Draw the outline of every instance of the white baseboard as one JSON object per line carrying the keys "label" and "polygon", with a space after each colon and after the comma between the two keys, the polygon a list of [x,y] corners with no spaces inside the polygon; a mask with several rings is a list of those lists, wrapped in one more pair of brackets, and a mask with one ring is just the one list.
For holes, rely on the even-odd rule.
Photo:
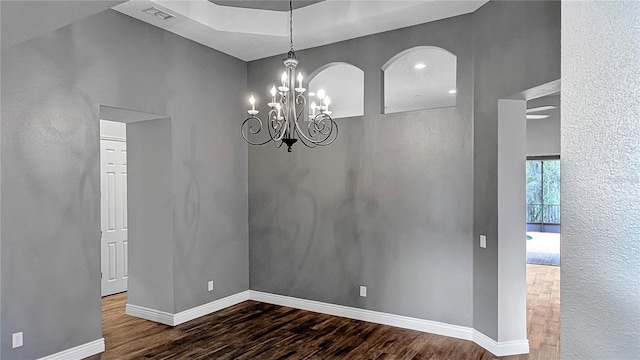
{"label": "white baseboard", "polygon": [[529,343],[528,339],[514,341],[498,342],[487,336],[479,331],[474,329],[473,336],[473,341],[493,354],[497,356],[506,356],[524,354],[529,353]]}
{"label": "white baseboard", "polygon": [[254,291],[250,291],[250,299],[253,300],[276,305],[283,306],[353,319],[425,332],[466,340],[472,340],[473,329],[472,328],[438,322],[368,310],[338,305],[303,299]]}
{"label": "white baseboard", "polygon": [[[247,290],[197,307],[174,314],[129,304],[126,305],[126,314],[169,325],[174,326],[223,309],[247,300],[252,300],[282,306],[375,323],[420,331],[455,338],[472,341],[497,356],[505,356],[529,353],[529,343],[527,339],[516,341],[498,342],[472,328],[439,322],[380,312],[279,295],[250,290]],[[104,340],[102,340],[102,348],[99,352],[104,351]],[[56,357],[50,359],[60,359]]]}
{"label": "white baseboard", "polygon": [[223,309],[236,304],[240,303],[249,299],[249,292],[248,290],[223,298],[174,314],[167,312],[130,304],[126,304],[126,314],[138,317],[168,325],[175,326],[197,318]]}
{"label": "white baseboard", "polygon": [[528,340],[504,342],[497,342],[478,331],[472,328],[439,322],[367,310],[303,299],[249,290],[249,299],[261,302],[321,313],[336,316],[376,323],[414,330],[466,340],[470,340],[497,356],[524,354],[529,352]]}
{"label": "white baseboard", "polygon": [[100,339],[69,349],[44,357],[43,357],[38,360],[81,360],[87,357],[104,352],[105,350],[105,343],[104,338],[100,338]]}
{"label": "white baseboard", "polygon": [[125,312],[128,316],[129,315],[160,323],[167,325],[173,326],[173,318],[174,314],[158,310],[130,304],[126,303]]}
{"label": "white baseboard", "polygon": [[173,315],[173,325],[177,325],[226,308],[235,305],[244,301],[249,300],[249,290],[247,290],[242,292],[205,304],[183,311]]}

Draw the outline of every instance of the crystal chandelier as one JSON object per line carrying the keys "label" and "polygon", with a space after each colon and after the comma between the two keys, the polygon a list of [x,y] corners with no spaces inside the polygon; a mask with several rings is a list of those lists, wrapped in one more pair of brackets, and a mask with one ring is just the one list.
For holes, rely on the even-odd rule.
{"label": "crystal chandelier", "polygon": [[[269,108],[266,125],[258,116],[259,111],[255,109],[256,98],[252,95],[249,99],[252,108],[248,111],[249,117],[242,123],[241,130],[244,139],[251,145],[263,145],[273,141],[276,147],[280,148],[283,144],[287,145],[288,152],[292,152],[292,145],[299,140],[307,147],[312,148],[331,144],[337,138],[338,130],[337,124],[330,116],[329,106],[332,100],[320,89],[315,96],[320,100],[317,105],[314,100],[310,106],[310,112],[306,121],[304,111],[307,101],[304,95],[306,90],[303,86],[303,77],[300,72],[295,78],[295,70],[298,63],[293,46],[292,26],[293,22],[293,12],[292,1],[290,0],[290,20],[289,24],[290,36],[290,50],[287,56],[283,61],[285,68],[279,86],[273,85],[271,89],[271,100],[268,104]],[[251,141],[252,137],[260,137],[265,126],[268,139],[260,141]],[[295,82],[297,78],[297,88]]]}

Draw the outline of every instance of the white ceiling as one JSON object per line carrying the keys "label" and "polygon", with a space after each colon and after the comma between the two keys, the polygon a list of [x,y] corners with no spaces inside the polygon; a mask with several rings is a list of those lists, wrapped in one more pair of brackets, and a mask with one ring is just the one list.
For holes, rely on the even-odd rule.
{"label": "white ceiling", "polygon": [[[206,0],[132,0],[116,6],[112,9],[246,61],[254,60],[287,52],[289,48],[288,11],[288,1],[245,1],[239,0],[237,6],[227,6],[231,2],[221,0],[213,2]],[[428,22],[473,12],[489,0],[450,1],[420,0],[405,1],[401,0],[326,0],[320,2],[302,1],[293,12],[293,28],[294,44],[296,49],[310,48],[344,40]],[[162,20],[141,10],[155,7],[176,16],[174,18]],[[282,5],[286,6],[283,12]]]}
{"label": "white ceiling", "polygon": [[[207,0],[218,5],[239,7],[244,8],[249,8],[279,11],[289,11],[289,2],[285,0]],[[293,9],[296,9],[326,0],[293,0]]]}
{"label": "white ceiling", "polygon": [[555,94],[547,96],[527,101],[527,115],[546,115],[547,117],[543,119],[528,119],[528,121],[538,121],[543,120],[551,122],[558,122],[560,118],[560,94]]}

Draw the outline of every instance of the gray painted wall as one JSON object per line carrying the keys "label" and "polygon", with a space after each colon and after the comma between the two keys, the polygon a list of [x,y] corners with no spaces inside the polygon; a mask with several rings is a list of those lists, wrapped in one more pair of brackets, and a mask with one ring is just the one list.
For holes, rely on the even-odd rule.
{"label": "gray painted wall", "polygon": [[[467,15],[384,33],[297,52],[300,70],[305,75],[330,62],[347,62],[365,71],[365,115],[337,120],[340,130],[338,141],[326,148],[308,149],[298,143],[290,154],[270,144],[249,149],[249,169],[250,287],[255,290],[444,322],[464,326],[473,326],[472,241],[473,177],[472,158],[472,93],[473,89],[472,18]],[[458,106],[450,108],[381,115],[381,68],[388,60],[401,51],[424,44],[441,47],[458,56]],[[282,55],[248,63],[248,88],[259,96],[261,115],[266,113],[265,101],[271,84],[283,70]],[[359,297],[359,285],[367,285],[367,298]],[[332,104],[341,101],[334,97]]]}
{"label": "gray painted wall", "polygon": [[77,20],[103,11],[124,2],[123,0],[112,1],[100,0],[78,1],[74,0],[38,1],[31,0],[27,1],[19,0],[14,1],[2,0],[2,16],[0,20],[0,27],[2,31],[1,46],[2,52],[14,45],[37,37],[70,24]]}
{"label": "gray painted wall", "polygon": [[[2,212],[1,205],[0,208],[0,292],[2,288],[2,234],[2,225],[1,227]],[[0,345],[3,338],[2,314],[1,310],[2,306],[2,297],[0,294]],[[2,167],[0,164],[0,205],[2,201]],[[2,96],[0,96],[0,114],[1,116],[2,100]],[[0,6],[0,21],[2,16],[2,6]],[[2,84],[2,75],[0,70],[0,84]],[[2,149],[0,145],[0,160],[2,157]],[[0,28],[0,40],[2,36],[1,25]],[[0,127],[0,140],[2,135],[1,126]],[[2,359],[2,352],[0,349],[0,359]],[[1,65],[1,59],[0,62]],[[0,347],[1,350],[1,344]]]}
{"label": "gray painted wall", "polygon": [[560,1],[490,1],[473,14],[474,56],[474,100],[473,155],[474,203],[473,238],[476,245],[480,234],[487,234],[487,249],[482,249],[474,245],[473,268],[474,328],[497,341],[498,333],[498,191],[497,186],[498,136],[498,116],[497,105],[498,99],[506,98],[531,88],[560,78]]}
{"label": "gray painted wall", "polygon": [[562,9],[562,204],[562,219],[563,223],[561,283],[561,331],[563,359],[640,359],[640,242],[637,237],[640,232],[640,101],[640,3],[632,1],[594,2],[563,2]]}
{"label": "gray painted wall", "polygon": [[526,166],[526,150],[524,144],[526,137],[526,101],[500,99],[498,104],[498,232],[500,240],[498,246],[498,341],[502,342],[527,340],[527,306],[526,299],[527,295],[526,278],[526,243],[524,239],[526,227],[526,216],[525,212],[526,194],[525,180]]}
{"label": "gray painted wall", "polygon": [[128,221],[130,225],[128,230],[130,263],[129,269],[127,303],[167,312],[174,313],[174,299],[173,222],[174,208],[171,193],[171,181],[172,125],[170,119],[158,119],[127,124],[127,153]]}
{"label": "gray painted wall", "polygon": [[[10,337],[3,336],[0,343],[2,358],[37,358],[101,338],[99,215],[99,105],[103,104],[169,116],[172,120],[172,197],[174,205],[173,224],[174,307],[176,312],[248,289],[247,170],[246,144],[228,134],[237,134],[246,82],[246,63],[113,11],[109,10],[76,22],[59,30],[2,51],[1,182],[1,299],[2,335],[24,330],[24,347],[11,350]],[[216,279],[216,292],[206,292],[206,281]]]}

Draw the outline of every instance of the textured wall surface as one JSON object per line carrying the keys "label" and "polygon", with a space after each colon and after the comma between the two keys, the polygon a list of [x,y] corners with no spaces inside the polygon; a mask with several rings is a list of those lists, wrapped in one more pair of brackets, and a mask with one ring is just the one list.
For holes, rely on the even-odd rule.
{"label": "textured wall surface", "polygon": [[17,1],[3,0],[2,5],[3,11],[0,20],[0,28],[2,29],[1,46],[2,51],[14,45],[37,37],[70,24],[75,21],[108,9],[125,1],[122,0],[112,1],[91,1],[63,0],[51,1],[43,0]]}
{"label": "textured wall surface", "polygon": [[[356,39],[298,52],[301,70],[305,75],[330,62],[346,62],[363,69],[365,76],[365,116],[337,119],[340,130],[339,139],[329,147],[312,149],[296,144],[292,154],[269,145],[249,149],[249,169],[250,287],[255,290],[427,319],[472,327],[472,246],[471,237],[472,215],[472,82],[473,78],[471,16],[462,16],[436,22]],[[381,115],[381,67],[397,53],[422,44],[441,47],[458,56],[458,107],[451,108]],[[249,89],[260,96],[262,113],[266,112],[265,99],[270,85],[282,71],[282,55],[248,63]],[[359,285],[368,286],[367,298],[359,297]]]}
{"label": "textured wall surface", "polygon": [[[4,336],[0,345],[3,358],[33,359],[83,344],[101,338],[99,215],[99,104],[165,115],[172,118],[172,174],[174,213],[174,288],[176,312],[248,289],[247,156],[246,145],[230,134],[238,134],[238,114],[242,112],[241,101],[246,88],[246,63],[113,11],[109,10],[79,21],[59,30],[2,51],[1,168],[1,198],[2,334],[24,331],[25,346],[11,350],[11,338]],[[206,282],[212,278],[216,279],[216,292],[207,292]]]}
{"label": "textured wall surface", "polygon": [[563,359],[640,359],[640,227],[640,74],[640,3],[634,1],[594,2],[563,2],[562,11],[562,207],[561,334]]}
{"label": "textured wall surface", "polygon": [[487,249],[474,247],[473,275],[474,279],[474,328],[497,341],[498,333],[498,192],[497,183],[498,139],[498,116],[497,103],[499,99],[506,98],[531,88],[560,78],[560,1],[490,1],[473,14],[474,28],[474,115],[473,140],[474,182],[474,221],[473,234],[475,244],[480,234],[487,234]]}

